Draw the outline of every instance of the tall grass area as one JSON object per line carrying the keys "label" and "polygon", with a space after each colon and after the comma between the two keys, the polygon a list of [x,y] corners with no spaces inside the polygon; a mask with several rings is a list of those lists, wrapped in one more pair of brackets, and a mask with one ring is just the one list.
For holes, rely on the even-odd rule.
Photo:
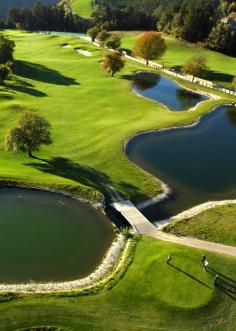
{"label": "tall grass area", "polygon": [[[63,329],[88,331],[151,330],[173,330],[178,331],[183,330],[194,331],[198,330],[219,331],[234,331],[236,327],[236,304],[234,291],[235,285],[233,281],[236,273],[236,264],[234,259],[212,254],[207,254],[211,269],[205,272],[200,264],[201,252],[197,250],[158,241],[153,239],[143,238],[138,244],[132,264],[122,279],[112,289],[103,291],[99,294],[87,296],[73,296],[33,295],[20,297],[11,301],[0,303],[0,329],[4,331],[20,329],[26,329],[33,326],[44,325],[57,326]],[[222,283],[227,290],[223,288],[215,288],[213,281],[216,272],[220,275]],[[173,255],[173,261],[171,265],[166,264],[166,259],[169,254]],[[0,297],[3,302],[5,297]]]}
{"label": "tall grass area", "polygon": [[[164,107],[152,101],[136,96],[131,89],[130,75],[137,70],[146,68],[142,66],[127,60],[125,68],[113,78],[102,69],[101,62],[106,51],[76,38],[52,36],[15,31],[9,31],[5,33],[16,42],[16,62],[17,74],[1,88],[0,99],[1,106],[0,119],[0,179],[47,185],[62,186],[76,191],[89,199],[96,199],[98,192],[107,193],[107,187],[113,186],[122,197],[138,201],[151,197],[160,192],[160,185],[154,178],[135,165],[128,161],[124,153],[124,144],[127,139],[139,132],[147,130],[186,124],[195,121],[200,116],[211,110],[214,105],[224,101],[207,101],[194,112],[170,112]],[[35,155],[47,161],[31,159],[20,153],[10,153],[5,150],[4,141],[7,133],[15,124],[21,112],[26,109],[36,111],[43,115],[52,124],[53,132],[53,145],[44,148]],[[86,57],[75,52],[74,47],[92,51],[92,57]],[[70,43],[72,48],[61,48],[62,43]]]}
{"label": "tall grass area", "polygon": [[[167,47],[167,51],[158,62],[162,64],[167,67],[179,70],[184,63],[190,58],[195,55],[200,54],[205,55],[207,58],[208,71],[206,79],[212,80],[216,83],[224,86],[231,87],[231,83],[234,76],[236,76],[236,58],[232,57],[216,52],[208,50],[186,42],[183,42],[169,36],[165,36],[166,43]],[[140,35],[141,34],[135,33],[129,33],[123,34],[121,47],[127,49],[132,50],[134,44]]]}
{"label": "tall grass area", "polygon": [[70,0],[72,6],[73,12],[81,16],[86,17],[90,17],[91,14],[95,7],[95,1],[93,0]]}
{"label": "tall grass area", "polygon": [[205,211],[189,219],[184,220],[170,224],[165,229],[165,231],[170,232],[176,235],[179,235],[195,237],[200,239],[212,241],[222,243],[228,245],[236,246],[236,222],[235,218],[236,212],[236,205],[232,204],[216,207],[210,210]]}

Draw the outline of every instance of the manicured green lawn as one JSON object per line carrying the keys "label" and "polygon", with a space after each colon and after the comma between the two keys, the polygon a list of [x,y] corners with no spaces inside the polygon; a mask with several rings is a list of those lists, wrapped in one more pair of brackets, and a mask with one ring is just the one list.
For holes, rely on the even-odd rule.
{"label": "manicured green lawn", "polygon": [[[200,265],[201,252],[197,250],[162,242],[144,237],[138,244],[133,263],[121,281],[113,288],[96,295],[71,297],[33,296],[25,297],[0,304],[0,329],[5,331],[29,327],[35,325],[52,325],[69,327],[73,330],[105,331],[110,330],[177,330],[203,330],[234,331],[236,327],[236,303],[233,292],[236,284],[230,279],[235,278],[236,266],[234,259],[212,254],[207,254],[211,269],[205,273]],[[225,281],[226,292],[215,288],[212,281],[216,271]],[[166,259],[168,254],[173,254],[173,265],[166,265]]]}
{"label": "manicured green lawn", "polygon": [[[191,57],[198,54],[204,54],[207,58],[207,64],[209,69],[208,74],[206,78],[224,86],[231,87],[231,83],[233,78],[236,74],[236,58],[232,57],[216,52],[212,51],[196,46],[179,41],[171,37],[165,37],[167,48],[167,52],[163,56],[158,62],[162,64],[167,67],[178,69]],[[121,47],[127,49],[131,50],[135,42],[140,35],[136,31],[133,35],[132,33],[123,35]]]}
{"label": "manicured green lawn", "polygon": [[[151,129],[174,126],[192,122],[213,108],[219,101],[208,101],[193,112],[171,112],[159,104],[137,96],[132,92],[130,78],[130,74],[145,67],[127,60],[125,68],[113,78],[102,69],[101,63],[105,51],[76,38],[51,36],[13,31],[7,31],[8,35],[15,40],[16,44],[17,75],[1,89],[0,98],[1,107],[0,118],[0,179],[47,185],[58,186],[74,191],[90,199],[96,199],[99,191],[106,194],[108,186],[113,186],[120,195],[137,201],[152,197],[160,191],[160,185],[154,178],[129,161],[124,154],[123,150],[125,141],[139,132]],[[44,116],[51,122],[53,129],[53,144],[35,155],[48,161],[31,159],[23,154],[6,152],[4,144],[4,140],[7,133],[15,124],[21,112],[27,108],[38,112]],[[92,51],[92,57],[86,57],[75,52],[74,47],[78,47]],[[70,43],[73,48],[63,48],[59,46],[65,42]]]}
{"label": "manicured green lawn", "polygon": [[94,9],[94,0],[70,0],[74,13],[75,13],[81,16],[86,17],[90,17],[91,14]]}
{"label": "manicured green lawn", "polygon": [[229,245],[236,246],[236,221],[235,217],[236,213],[236,205],[232,204],[232,205],[219,206],[215,208],[201,213],[189,219],[173,223],[167,226],[165,230],[174,234],[179,235],[189,236],[211,241],[217,242]]}

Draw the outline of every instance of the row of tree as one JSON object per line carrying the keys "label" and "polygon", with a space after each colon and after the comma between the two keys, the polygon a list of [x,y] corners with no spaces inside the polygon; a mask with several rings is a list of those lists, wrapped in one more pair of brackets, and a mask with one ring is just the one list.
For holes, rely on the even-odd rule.
{"label": "row of tree", "polygon": [[9,28],[16,28],[30,30],[46,30],[63,31],[86,32],[91,25],[91,20],[75,15],[71,12],[70,8],[62,4],[56,5],[44,5],[40,2],[37,2],[33,7],[29,8],[10,8],[5,26]]}
{"label": "row of tree", "polygon": [[[101,5],[93,14],[93,19],[96,24],[104,25],[113,30],[125,30],[142,28],[149,30],[156,27],[158,31],[162,31],[191,42],[201,42],[205,47],[236,56],[236,30],[235,25],[230,24],[228,18],[232,17],[236,17],[236,0],[200,0],[196,1],[174,0],[170,1],[156,0],[147,0],[143,1],[137,0],[97,0],[97,3]],[[144,15],[141,21],[137,19]]]}

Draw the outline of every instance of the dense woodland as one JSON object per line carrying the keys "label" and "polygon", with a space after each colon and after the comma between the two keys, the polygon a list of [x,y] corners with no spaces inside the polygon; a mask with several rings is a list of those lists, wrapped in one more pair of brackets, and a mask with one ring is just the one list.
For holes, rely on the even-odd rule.
{"label": "dense woodland", "polygon": [[232,55],[236,55],[236,1],[232,0],[96,0],[96,7],[89,20],[72,13],[69,0],[64,0],[56,5],[47,5],[39,3],[30,8],[12,8],[9,12],[5,26],[12,28],[16,27],[31,30],[50,30],[84,32],[92,26],[96,26],[103,30],[156,30],[171,34],[179,38],[195,43],[201,43],[202,46],[228,54]]}
{"label": "dense woodland", "polygon": [[[194,43],[199,42],[209,48],[233,55],[236,55],[236,1],[232,0],[97,0],[98,5],[103,5],[103,9],[100,8],[99,15],[95,13],[95,17],[98,17],[109,26],[110,29],[120,29],[118,28],[129,29],[133,23],[133,29],[144,28],[148,29],[155,28],[159,31],[165,32]],[[141,19],[142,15],[146,16]]]}

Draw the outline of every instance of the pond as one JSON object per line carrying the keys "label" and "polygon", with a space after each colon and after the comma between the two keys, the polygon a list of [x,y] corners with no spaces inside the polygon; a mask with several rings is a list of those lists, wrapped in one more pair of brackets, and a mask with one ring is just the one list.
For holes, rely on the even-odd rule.
{"label": "pond", "polygon": [[133,90],[140,95],[161,103],[167,106],[170,110],[175,111],[182,111],[187,110],[195,106],[200,102],[208,99],[207,97],[190,91],[182,87],[176,82],[170,79],[163,76],[151,73],[143,72],[135,75],[133,81]]}
{"label": "pond", "polygon": [[1,212],[0,225],[0,283],[17,283],[26,282],[30,280],[37,281],[62,281],[78,279],[87,275],[94,271],[101,261],[114,238],[113,226],[106,216],[94,209],[90,205],[62,195],[34,190],[5,188],[0,190],[0,208]]}
{"label": "pond", "polygon": [[146,133],[142,135],[134,137],[129,143],[127,147],[128,158],[166,183],[172,188],[173,193],[169,199],[143,210],[144,213],[152,222],[167,218],[196,205],[211,200],[220,200],[236,198],[236,108],[233,106],[223,106],[202,118],[198,125],[188,128],[173,129],[168,131]]}

